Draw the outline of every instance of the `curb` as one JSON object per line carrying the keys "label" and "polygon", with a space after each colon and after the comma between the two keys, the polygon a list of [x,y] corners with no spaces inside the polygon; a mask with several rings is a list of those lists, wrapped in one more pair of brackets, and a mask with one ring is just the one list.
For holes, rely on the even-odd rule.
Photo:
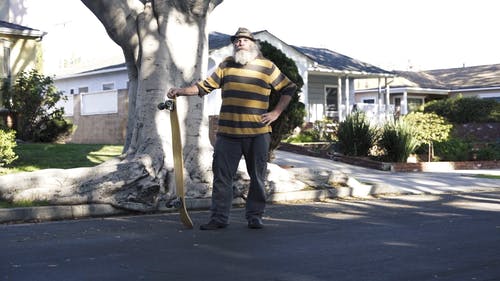
{"label": "curb", "polygon": [[127,211],[119,209],[107,204],[85,204],[83,205],[50,206],[13,208],[4,209],[0,209],[0,223],[28,222],[39,221],[74,219],[87,217],[108,216],[127,214]]}
{"label": "curb", "polygon": [[[136,212],[120,209],[108,204],[84,204],[80,205],[50,206],[16,208],[0,209],[0,224],[5,223],[19,223],[61,220],[89,218],[92,217],[105,217],[123,215],[138,214]],[[388,185],[372,184],[365,184],[360,182],[354,178],[348,176],[347,186],[324,189],[299,191],[276,193],[269,195],[267,199],[268,204],[304,201],[322,201],[328,199],[369,198],[373,198],[374,195],[382,195],[387,194],[394,195],[421,194],[432,193],[420,191],[416,192],[408,191],[404,191],[398,188]],[[189,210],[208,210],[211,206],[211,198],[186,198],[186,208]],[[151,213],[167,213],[176,212],[176,209],[166,208],[160,208],[159,210]],[[233,206],[241,206],[245,204],[244,198],[235,198],[233,201]],[[440,194],[447,193],[441,190]]]}
{"label": "curb", "polygon": [[[95,217],[102,217],[132,214],[137,214],[137,212],[133,212],[117,208],[107,204],[83,204],[81,205],[49,206],[0,209],[0,224],[5,223],[17,223],[76,219]],[[334,189],[326,189],[322,190],[312,190],[270,194],[267,200],[268,203],[280,203],[298,201],[318,201],[336,197],[340,193]],[[186,207],[190,210],[206,210],[210,208],[211,204],[211,198],[186,198]],[[240,206],[245,204],[245,200],[241,198],[236,198],[232,201],[234,206]],[[160,208],[156,213],[175,212],[177,209],[164,208]],[[352,191],[343,193],[352,194]]]}

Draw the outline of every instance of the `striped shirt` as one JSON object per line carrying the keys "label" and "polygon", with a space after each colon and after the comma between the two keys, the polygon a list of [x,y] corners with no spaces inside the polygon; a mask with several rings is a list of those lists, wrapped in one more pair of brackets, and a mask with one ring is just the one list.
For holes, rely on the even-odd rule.
{"label": "striped shirt", "polygon": [[217,134],[233,137],[243,137],[259,135],[271,132],[271,125],[266,125],[261,123],[261,115],[268,111],[269,103],[269,97],[272,89],[278,92],[282,95],[287,95],[291,96],[296,93],[297,86],[286,77],[273,62],[267,59],[260,57],[244,65],[239,64],[234,61],[233,57],[226,58],[210,76],[203,81],[197,83],[201,95],[205,95],[216,89],[221,89],[222,101],[219,117],[218,130]]}

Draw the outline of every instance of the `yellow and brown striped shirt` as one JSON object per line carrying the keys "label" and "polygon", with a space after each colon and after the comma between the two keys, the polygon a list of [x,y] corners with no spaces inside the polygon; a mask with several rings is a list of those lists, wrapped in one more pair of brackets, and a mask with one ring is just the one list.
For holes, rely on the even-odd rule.
{"label": "yellow and brown striped shirt", "polygon": [[261,115],[268,111],[269,103],[269,97],[272,89],[278,92],[282,95],[288,95],[292,96],[296,91],[297,86],[286,77],[273,62],[267,59],[260,57],[245,65],[237,64],[232,57],[226,58],[210,76],[203,81],[197,83],[201,95],[207,94],[216,89],[221,89],[222,99],[222,105],[220,111],[218,129],[217,134],[235,137],[243,137],[259,135],[271,132],[271,126],[266,125],[261,123]]}

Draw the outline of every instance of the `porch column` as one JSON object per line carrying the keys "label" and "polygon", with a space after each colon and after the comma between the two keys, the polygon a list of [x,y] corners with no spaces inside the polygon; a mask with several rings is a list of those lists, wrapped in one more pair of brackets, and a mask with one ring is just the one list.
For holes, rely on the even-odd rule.
{"label": "porch column", "polygon": [[401,102],[400,109],[401,114],[404,115],[408,114],[408,107],[407,96],[407,92],[406,89],[403,93],[403,98]]}
{"label": "porch column", "polygon": [[340,122],[344,120],[342,113],[342,81],[340,76],[338,76],[338,82],[337,80],[338,86],[337,92],[338,112],[338,121]]}
{"label": "porch column", "polygon": [[346,118],[351,112],[350,107],[350,103],[349,86],[349,79],[347,75],[345,78],[345,102],[346,114]]}
{"label": "porch column", "polygon": [[387,82],[387,78],[385,78],[386,91],[386,95],[385,99],[386,103],[386,115],[389,116],[391,114],[390,109],[390,88]]}
{"label": "porch column", "polygon": [[378,84],[377,99],[377,115],[380,119],[381,110],[382,106],[382,92],[381,83],[381,79],[379,76],[378,80]]}

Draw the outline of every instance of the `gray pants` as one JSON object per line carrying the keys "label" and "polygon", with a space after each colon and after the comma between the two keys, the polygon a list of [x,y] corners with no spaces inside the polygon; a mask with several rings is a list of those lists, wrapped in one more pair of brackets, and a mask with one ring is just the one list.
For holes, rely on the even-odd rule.
{"label": "gray pants", "polygon": [[270,134],[264,134],[253,137],[234,138],[223,136],[218,136],[215,144],[212,168],[214,176],[211,212],[211,219],[221,223],[229,224],[229,218],[233,197],[233,179],[236,173],[240,161],[243,154],[246,163],[247,169],[250,179],[250,183],[246,206],[246,220],[256,217],[261,218],[263,214],[266,200],[265,193],[265,182],[267,171],[267,167],[268,151],[271,138]]}

